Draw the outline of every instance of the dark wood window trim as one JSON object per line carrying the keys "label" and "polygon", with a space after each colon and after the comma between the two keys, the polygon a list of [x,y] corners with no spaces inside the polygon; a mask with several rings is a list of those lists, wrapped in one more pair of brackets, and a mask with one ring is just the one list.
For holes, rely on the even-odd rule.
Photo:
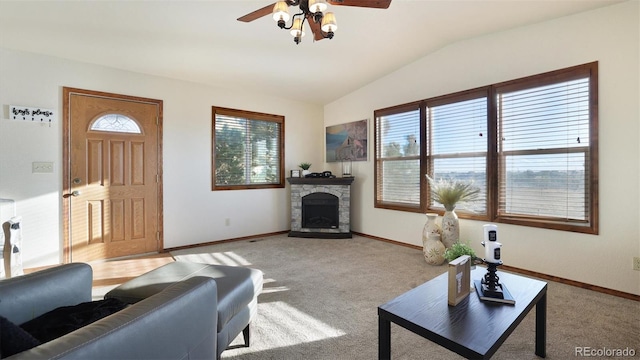
{"label": "dark wood window trim", "polygon": [[[549,72],[521,79],[504,82],[493,86],[493,90],[498,98],[499,94],[503,93],[548,85],[561,82],[566,82],[583,78],[588,78],[588,98],[589,108],[588,119],[589,135],[588,144],[582,147],[560,148],[565,154],[576,154],[583,153],[586,159],[585,164],[584,182],[585,186],[585,197],[588,202],[584,209],[586,213],[585,219],[581,220],[570,219],[562,220],[556,217],[544,216],[527,216],[516,214],[506,214],[500,211],[499,206],[500,197],[498,193],[494,193],[496,208],[493,221],[512,224],[592,234],[598,234],[599,230],[598,201],[598,85],[598,63],[594,62],[564,69]],[[557,154],[559,149],[550,148],[534,151],[538,154]],[[527,154],[529,151],[513,151],[512,154]],[[496,183],[501,180],[496,176]],[[499,124],[499,118],[495,123]]]}
{"label": "dark wood window trim", "polygon": [[[396,210],[415,212],[424,212],[422,206],[421,201],[395,201],[392,196],[385,196],[386,189],[381,183],[383,170],[386,165],[406,161],[419,161],[418,177],[422,177],[421,174],[425,174],[425,164],[421,159],[420,154],[425,153],[425,134],[424,109],[423,102],[414,102],[384,109],[376,110],[374,113],[375,124],[374,125],[374,159],[375,163],[374,168],[374,174],[375,182],[374,191],[375,207]],[[393,156],[385,153],[385,144],[382,143],[384,129],[378,125],[379,120],[386,116],[405,113],[417,112],[419,112],[419,118],[417,119],[417,134],[412,134],[417,136],[419,140],[420,146],[419,154],[411,156]],[[421,180],[419,180],[419,199],[423,199],[424,187]],[[415,120],[407,120],[412,122]]]}
{"label": "dark wood window trim", "polygon": [[[212,106],[212,152],[211,156],[212,162],[212,190],[239,190],[254,189],[285,188],[284,154],[285,132],[285,120],[284,116],[241,110]],[[278,142],[277,147],[278,155],[276,181],[265,183],[254,183],[246,182],[242,184],[216,184],[216,115],[252,121],[271,122],[278,124]]]}
{"label": "dark wood window trim", "polygon": [[[477,97],[479,93],[487,95],[487,104],[486,211],[485,215],[456,210],[460,218],[495,222],[592,234],[598,234],[598,63],[594,62],[576,66],[460,92],[395,106],[374,111],[374,165],[375,192],[374,203],[376,208],[415,212],[436,212],[443,213],[442,209],[429,207],[428,184],[424,175],[430,173],[433,168],[432,162],[435,156],[431,158],[429,133],[431,125],[427,116],[430,107]],[[537,87],[553,83],[563,82],[584,77],[588,78],[588,101],[589,105],[588,122],[589,132],[588,146],[562,148],[565,153],[583,153],[586,160],[584,176],[586,207],[584,220],[563,219],[551,216],[536,216],[504,212],[504,204],[500,203],[500,192],[506,184],[500,182],[500,145],[498,140],[500,127],[498,96],[503,93],[518,90]],[[419,200],[412,202],[386,201],[380,185],[384,182],[380,169],[385,162],[407,160],[406,156],[395,158],[385,157],[380,142],[380,118],[401,113],[410,109],[419,110],[420,122],[420,144],[419,169],[420,173]],[[539,155],[558,153],[558,149],[537,149],[530,152]],[[527,150],[520,153],[514,152],[509,155],[527,154]]]}

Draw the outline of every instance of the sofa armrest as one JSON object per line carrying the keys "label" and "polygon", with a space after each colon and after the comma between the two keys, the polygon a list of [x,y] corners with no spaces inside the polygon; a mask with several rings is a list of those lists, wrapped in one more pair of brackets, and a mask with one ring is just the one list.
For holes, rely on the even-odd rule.
{"label": "sofa armrest", "polygon": [[217,287],[214,279],[203,277],[195,277],[172,285],[161,292],[60,338],[8,358],[12,360],[21,359],[199,359],[216,359],[217,323]]}
{"label": "sofa armrest", "polygon": [[21,324],[36,317],[59,307],[75,305],[84,302],[91,301],[92,281],[92,268],[86,263],[71,263],[62,265],[36,272],[0,281],[0,314],[16,324]]}

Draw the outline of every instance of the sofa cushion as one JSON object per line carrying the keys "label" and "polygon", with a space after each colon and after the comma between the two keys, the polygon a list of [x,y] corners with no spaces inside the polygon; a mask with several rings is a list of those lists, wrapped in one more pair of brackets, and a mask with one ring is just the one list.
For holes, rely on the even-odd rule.
{"label": "sofa cushion", "polygon": [[261,293],[263,286],[263,275],[262,271],[255,269],[235,266],[215,265],[189,262],[185,261],[177,261],[162,266],[120,285],[106,294],[104,298],[117,298],[128,303],[135,303],[162,291],[166,287],[189,278],[199,276],[212,278],[216,280],[218,299],[218,331],[220,332],[233,317],[244,309]]}
{"label": "sofa cushion", "polygon": [[40,345],[41,342],[19,326],[13,323],[0,315],[0,359],[8,357]]}
{"label": "sofa cushion", "polygon": [[84,302],[77,305],[60,307],[53,310],[20,325],[24,330],[43,343],[47,342],[67,334],[123,309],[128,305],[117,299],[107,299],[103,300],[90,302]]}

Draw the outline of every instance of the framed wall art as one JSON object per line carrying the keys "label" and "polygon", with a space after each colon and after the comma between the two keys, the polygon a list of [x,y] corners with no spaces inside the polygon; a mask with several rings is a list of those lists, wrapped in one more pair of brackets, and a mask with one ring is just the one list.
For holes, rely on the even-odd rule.
{"label": "framed wall art", "polygon": [[326,127],[326,162],[339,162],[348,160],[353,161],[368,161],[368,119],[343,124],[330,126]]}

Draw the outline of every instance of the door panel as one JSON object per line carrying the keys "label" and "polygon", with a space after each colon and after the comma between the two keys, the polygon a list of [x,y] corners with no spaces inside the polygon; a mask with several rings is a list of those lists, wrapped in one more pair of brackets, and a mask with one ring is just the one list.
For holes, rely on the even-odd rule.
{"label": "door panel", "polygon": [[[144,99],[65,88],[65,147],[64,162],[69,165],[65,169],[65,225],[65,260],[70,261],[87,261],[112,258],[158,251],[162,249],[160,234],[161,224],[160,203],[161,199],[160,144],[160,125],[161,101]],[[111,114],[119,115],[118,119],[109,127],[98,130],[90,128],[94,122]],[[119,126],[121,121],[135,121],[141,130],[137,133],[123,132]]]}

